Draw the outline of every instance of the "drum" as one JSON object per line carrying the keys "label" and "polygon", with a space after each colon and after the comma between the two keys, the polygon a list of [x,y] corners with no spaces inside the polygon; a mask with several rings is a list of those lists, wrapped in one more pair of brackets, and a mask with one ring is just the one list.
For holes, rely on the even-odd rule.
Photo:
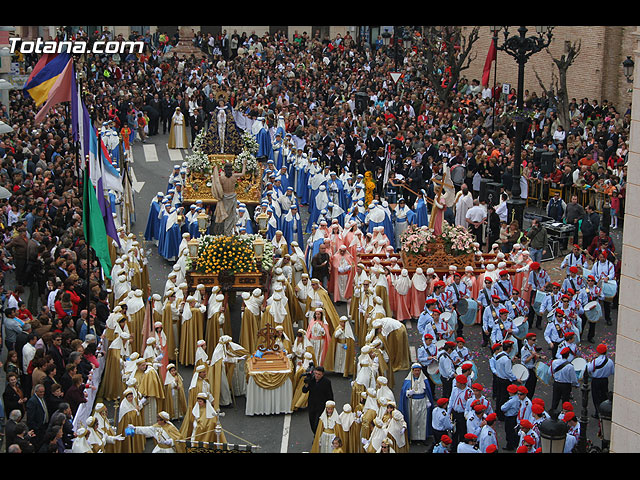
{"label": "drum", "polygon": [[534,310],[536,313],[540,312],[541,305],[544,300],[546,296],[545,292],[540,290],[536,290],[536,293],[533,305]]}
{"label": "drum", "polygon": [[549,386],[552,386],[553,379],[551,374],[549,365],[548,365],[540,361],[537,362],[535,367],[536,377],[542,382]]}
{"label": "drum", "polygon": [[514,364],[512,367],[512,372],[513,374],[519,382],[524,383],[526,382],[529,376],[529,372],[528,370],[524,365],[520,364]]}
{"label": "drum", "polygon": [[442,339],[444,340],[438,340],[436,343],[436,347],[438,351],[442,350],[443,349],[446,342],[446,340]]}
{"label": "drum", "polygon": [[458,301],[455,308],[459,316],[463,316],[468,310],[468,300],[463,298]]}
{"label": "drum", "polygon": [[585,359],[581,357],[577,357],[571,362],[576,372],[576,373],[578,380],[582,380],[583,375],[587,365],[587,363]]}
{"label": "drum", "polygon": [[523,340],[529,331],[529,327],[528,322],[526,317],[522,316],[514,318],[513,323],[514,330],[514,336],[520,340]]}
{"label": "drum", "polygon": [[441,378],[439,372],[439,365],[437,361],[432,361],[427,367],[427,372],[432,382],[436,385],[441,385],[442,383]]}
{"label": "drum", "polygon": [[451,330],[455,330],[457,326],[457,314],[455,310],[450,311],[452,312],[445,312],[441,313],[440,318],[441,319],[447,321],[449,325]]}
{"label": "drum", "polygon": [[476,319],[477,314],[478,310],[478,304],[476,300],[470,299],[466,299],[467,309],[466,313],[460,315],[460,320],[463,325],[468,326],[473,325]]}
{"label": "drum", "polygon": [[602,316],[602,309],[598,301],[593,301],[586,304],[584,308],[584,314],[588,321],[592,323],[596,323]]}
{"label": "drum", "polygon": [[604,282],[602,286],[603,293],[605,300],[610,300],[614,298],[617,292],[617,282],[614,280],[609,280],[611,281]]}
{"label": "drum", "polygon": [[[478,371],[476,366],[474,362],[469,360],[468,361],[464,361],[461,363],[470,363],[472,366],[472,371],[470,377],[471,381],[478,378]],[[462,370],[461,365],[456,368],[456,375],[458,375],[462,374]]]}
{"label": "drum", "polygon": [[582,269],[582,274],[585,279],[585,281],[590,274],[591,276],[591,270],[583,266]]}

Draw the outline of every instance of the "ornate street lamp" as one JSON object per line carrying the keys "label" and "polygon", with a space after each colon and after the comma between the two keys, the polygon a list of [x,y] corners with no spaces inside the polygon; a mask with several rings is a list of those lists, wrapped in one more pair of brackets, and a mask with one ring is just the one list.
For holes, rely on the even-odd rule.
{"label": "ornate street lamp", "polygon": [[194,259],[198,257],[198,253],[200,242],[198,239],[192,239],[187,242],[188,252],[189,250],[189,256]]}
{"label": "ornate street lamp", "polygon": [[264,253],[265,242],[262,238],[261,236],[256,236],[256,237],[253,242],[253,246],[254,256],[257,261],[261,261],[263,257]]}
{"label": "ornate street lamp", "polygon": [[202,235],[204,233],[208,227],[209,220],[209,216],[203,209],[196,217],[198,225],[198,229]]}
{"label": "ornate street lamp", "polygon": [[385,28],[383,33],[381,35],[383,39],[383,45],[386,47],[388,47],[390,42],[390,39],[392,35],[389,30],[388,28]]}
{"label": "ornate street lamp", "polygon": [[539,429],[541,442],[542,453],[564,453],[564,449],[568,430],[568,428],[565,422],[558,420],[557,416],[557,412],[550,412],[551,417],[540,423]]}
{"label": "ornate street lamp", "polygon": [[629,55],[627,58],[622,62],[624,75],[626,78],[628,83],[633,83],[634,66],[635,66],[634,62]]}
{"label": "ornate street lamp", "polygon": [[261,234],[262,234],[266,233],[267,229],[268,215],[264,211],[256,217],[256,221],[258,225],[258,229]]}
{"label": "ornate street lamp", "polygon": [[609,450],[610,442],[611,438],[612,418],[612,402],[611,397],[599,404],[598,410],[600,421],[601,432],[602,440],[602,452],[608,452]]}
{"label": "ornate street lamp", "polygon": [[524,135],[525,120],[523,116],[524,104],[523,98],[524,84],[524,66],[531,56],[548,47],[552,39],[553,26],[535,26],[537,36],[527,36],[528,29],[524,26],[519,27],[517,35],[509,36],[509,26],[502,27],[504,38],[502,44],[498,44],[498,37],[499,27],[492,26],[491,29],[496,50],[502,51],[513,57],[518,65],[517,106],[517,115],[515,119],[516,127],[512,197],[507,202],[509,221],[518,220],[521,229],[523,224],[524,209],[526,205],[526,201],[520,198],[521,192],[520,182],[522,161],[522,142]]}

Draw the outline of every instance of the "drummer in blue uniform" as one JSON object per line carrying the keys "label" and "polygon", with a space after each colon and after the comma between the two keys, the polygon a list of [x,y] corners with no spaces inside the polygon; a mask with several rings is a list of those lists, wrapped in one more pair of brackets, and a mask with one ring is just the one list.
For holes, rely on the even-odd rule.
{"label": "drummer in blue uniform", "polygon": [[459,335],[455,340],[456,344],[456,348],[452,351],[452,357],[456,366],[460,365],[465,362],[471,359],[471,355],[469,349],[465,345],[465,339]]}
{"label": "drummer in blue uniform", "polygon": [[568,359],[571,354],[571,350],[565,346],[560,352],[560,357],[553,360],[551,364],[550,372],[553,378],[553,388],[551,410],[555,410],[561,402],[570,401],[572,386],[579,387],[576,371],[571,363]]}
{"label": "drummer in blue uniform", "polygon": [[[604,288],[604,285],[599,282],[615,282],[615,266],[607,259],[609,253],[606,249],[597,250],[597,260],[592,267],[591,274],[595,277],[597,282]],[[606,300],[603,303],[604,316],[607,325],[611,325],[610,304],[612,303]]]}
{"label": "drummer in blue uniform", "polygon": [[509,309],[502,307],[498,312],[498,318],[494,322],[493,327],[491,331],[491,339],[492,343],[499,343],[504,341],[513,331],[513,327],[512,322],[509,318]]}
{"label": "drummer in blue uniform", "polygon": [[587,363],[586,369],[591,379],[592,393],[592,397],[596,412],[594,416],[597,419],[599,415],[599,407],[602,402],[608,399],[609,393],[608,382],[608,378],[615,373],[615,366],[613,360],[607,356],[607,346],[604,344],[599,344],[596,348],[598,356]]}
{"label": "drummer in blue uniform", "polygon": [[500,298],[501,303],[505,303],[506,301],[510,299],[513,286],[509,274],[508,270],[501,270],[499,273],[499,279],[494,283],[493,288],[493,294],[498,295]]}
{"label": "drummer in blue uniform", "polygon": [[434,298],[427,298],[425,302],[424,310],[423,311],[418,319],[417,326],[418,332],[422,335],[429,333],[435,336],[434,331],[434,321],[432,313],[431,313],[433,309],[437,307],[437,300]]}
{"label": "drummer in blue uniform", "polygon": [[[478,294],[475,301],[479,304],[481,318],[483,317],[485,308],[491,304],[492,286],[493,282],[490,277],[485,277],[484,282],[484,287],[478,291]],[[482,346],[485,347],[488,345],[489,337],[488,333],[486,333],[483,327],[482,336],[483,337]]]}
{"label": "drummer in blue uniform", "polygon": [[[570,352],[568,359],[571,363],[576,357],[579,357],[578,347],[575,341],[576,337],[574,331],[565,332],[564,339],[559,343],[558,349],[561,353],[565,348],[569,348]],[[560,353],[556,353],[556,358],[561,358]]]}
{"label": "drummer in blue uniform", "polygon": [[539,347],[536,346],[537,335],[533,332],[529,332],[525,337],[522,348],[520,350],[520,363],[527,368],[529,374],[525,382],[528,392],[527,396],[532,399],[534,395],[537,382],[537,378],[535,370],[536,364],[542,356]]}
{"label": "drummer in blue uniform", "polygon": [[453,385],[453,380],[456,374],[454,365],[451,354],[456,345],[455,342],[447,341],[441,350],[438,351],[438,359],[439,371],[442,382],[442,397],[450,397]]}
{"label": "drummer in blue uniform", "polygon": [[504,424],[506,440],[506,445],[504,450],[509,451],[513,451],[516,449],[518,442],[518,436],[516,431],[517,423],[517,417],[520,405],[520,400],[518,396],[518,387],[514,384],[510,384],[507,388],[508,398],[501,407],[502,412],[504,416]]}
{"label": "drummer in blue uniform", "polygon": [[[499,312],[504,306],[500,301],[500,297],[496,295],[491,295],[491,303],[484,309],[482,317],[482,322],[483,338],[486,334],[487,341],[491,338],[491,334],[495,324],[499,318],[500,313]],[[482,345],[485,345],[484,341]]]}
{"label": "drummer in blue uniform", "polygon": [[[468,298],[470,294],[470,292],[465,282],[461,282],[461,276],[457,271],[453,275],[453,281],[446,286],[445,289],[446,296],[450,299],[451,308],[456,309],[460,300]],[[459,337],[463,336],[463,326],[459,314],[457,320],[456,335]]]}
{"label": "drummer in blue uniform", "polygon": [[545,297],[542,301],[539,310],[539,314],[544,317],[549,315],[549,313],[556,309],[561,302],[562,293],[560,292],[561,286],[558,282],[551,282],[551,291],[547,293]]}
{"label": "drummer in blue uniform", "polygon": [[[587,334],[587,341],[593,344],[594,340],[596,325],[602,314],[602,302],[604,302],[604,295],[601,287],[596,284],[596,280],[593,275],[589,275],[586,280],[586,284],[582,290],[578,293],[578,298],[583,308],[583,331],[586,323],[590,325]],[[593,307],[589,306],[589,310],[587,310],[587,305],[592,302],[596,302],[596,306]],[[594,312],[590,312],[593,308]]]}
{"label": "drummer in blue uniform", "polygon": [[552,321],[549,321],[544,332],[544,337],[552,351],[552,357],[555,359],[559,343],[564,339],[565,312],[561,309],[556,309]]}
{"label": "drummer in blue uniform", "polygon": [[578,244],[574,244],[572,250],[569,254],[565,256],[560,266],[560,268],[566,269],[567,276],[569,276],[571,267],[575,266],[583,269],[587,267],[587,261],[586,257],[582,252],[582,250]]}
{"label": "drummer in blue uniform", "polygon": [[[540,291],[544,292],[546,284],[550,282],[550,278],[548,274],[541,266],[539,262],[532,262],[529,266],[530,272],[527,281],[527,285],[530,290],[530,306],[533,306],[536,299],[537,292]],[[529,329],[532,329],[534,317],[536,321],[536,328],[541,329],[541,319],[539,316],[535,316],[540,312],[536,312],[534,308],[531,308],[528,319]]]}
{"label": "drummer in blue uniform", "polygon": [[502,341],[502,351],[495,356],[495,362],[496,386],[497,390],[496,395],[496,411],[500,420],[503,421],[504,417],[501,407],[504,404],[508,397],[507,391],[506,389],[509,384],[515,382],[517,379],[512,371],[512,361],[510,356],[511,350],[514,346],[513,342],[509,340]]}
{"label": "drummer in blue uniform", "polygon": [[562,284],[561,291],[565,293],[568,289],[572,289],[576,292],[582,289],[585,283],[584,276],[578,275],[579,271],[578,266],[572,266],[568,268],[568,276],[564,280]]}
{"label": "drummer in blue uniform", "polygon": [[422,337],[422,343],[416,353],[418,362],[422,365],[423,371],[428,380],[431,392],[435,392],[435,384],[428,372],[429,367],[435,362],[437,362],[437,357],[438,349],[434,342],[435,334],[426,332]]}

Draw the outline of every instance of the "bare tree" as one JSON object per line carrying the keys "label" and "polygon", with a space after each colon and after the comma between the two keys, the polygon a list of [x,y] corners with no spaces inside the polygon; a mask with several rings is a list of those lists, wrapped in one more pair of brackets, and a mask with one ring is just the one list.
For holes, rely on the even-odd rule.
{"label": "bare tree", "polygon": [[472,46],[478,39],[479,27],[475,26],[467,34],[462,26],[429,26],[424,28],[424,41],[422,54],[424,61],[422,66],[423,74],[427,77],[439,99],[443,101],[446,107],[451,105],[453,88],[459,80],[461,72],[469,67],[477,55],[471,55]]}
{"label": "bare tree", "polygon": [[[542,89],[547,92],[556,92],[558,122],[566,131],[570,126],[569,111],[569,96],[567,86],[567,72],[570,66],[573,65],[581,50],[581,39],[570,44],[567,44],[564,54],[558,59],[553,57],[548,48],[546,50],[549,55],[556,66],[558,73],[557,77],[553,71],[549,89],[546,87],[535,69],[534,72]],[[549,99],[553,98],[553,94],[549,94]]]}

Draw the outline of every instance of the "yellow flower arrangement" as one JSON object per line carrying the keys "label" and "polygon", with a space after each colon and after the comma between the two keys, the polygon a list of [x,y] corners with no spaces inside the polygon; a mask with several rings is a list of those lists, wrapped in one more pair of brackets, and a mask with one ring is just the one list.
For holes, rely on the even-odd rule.
{"label": "yellow flower arrangement", "polygon": [[216,274],[226,270],[235,273],[256,273],[258,272],[252,248],[245,242],[243,242],[236,237],[214,236],[207,236],[202,239],[194,270],[201,273]]}

